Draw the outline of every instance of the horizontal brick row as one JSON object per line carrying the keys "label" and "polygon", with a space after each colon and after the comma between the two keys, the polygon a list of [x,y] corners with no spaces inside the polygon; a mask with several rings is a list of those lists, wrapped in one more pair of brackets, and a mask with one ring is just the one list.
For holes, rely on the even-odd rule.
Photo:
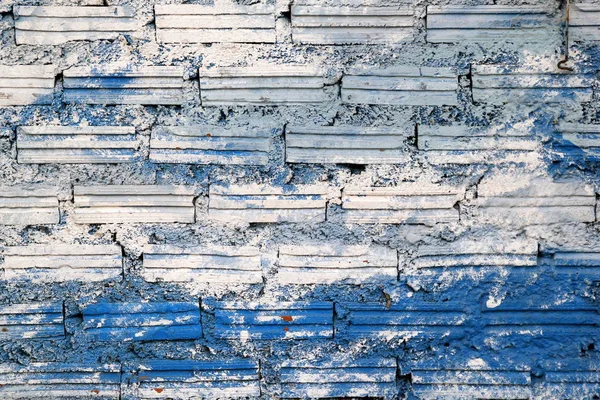
{"label": "horizontal brick row", "polygon": [[[600,249],[592,246],[553,248],[544,248],[538,257],[538,244],[533,240],[496,238],[462,239],[452,243],[418,246],[414,254],[408,256],[393,249],[379,246],[304,243],[299,245],[279,245],[276,256],[252,246],[201,246],[147,245],[141,249],[142,261],[140,274],[147,282],[180,282],[213,285],[249,285],[272,281],[280,285],[317,284],[366,284],[389,283],[415,276],[441,275],[443,271],[495,271],[522,270],[532,274],[539,268],[551,267],[556,274],[592,272],[600,266]],[[4,280],[14,282],[49,283],[71,281],[92,282],[106,280],[122,280],[124,273],[121,247],[114,245],[72,245],[52,243],[40,245],[7,246],[0,253],[5,259],[0,265]],[[272,269],[276,272],[273,276],[266,272]]]}
{"label": "horizontal brick row", "polygon": [[545,146],[543,138],[525,128],[504,126],[482,127],[471,127],[463,125],[441,126],[406,124],[402,126],[369,127],[351,126],[309,126],[251,127],[239,126],[221,127],[208,125],[166,126],[153,127],[150,137],[148,157],[143,156],[141,150],[143,139],[133,126],[18,126],[16,138],[17,162],[24,164],[106,164],[139,162],[147,158],[155,163],[218,165],[268,165],[269,154],[274,148],[274,141],[284,136],[286,163],[352,164],[393,164],[409,162],[411,151],[416,150],[434,164],[482,164],[525,161],[531,155],[547,149],[555,159],[597,160],[600,154],[600,125],[561,122],[554,129],[551,143]]}
{"label": "horizontal brick row", "polygon": [[[322,45],[359,44],[391,44],[409,41],[414,38],[418,21],[414,7],[380,6],[361,5],[357,7],[341,6],[325,6],[313,1],[302,1],[291,6],[291,37],[293,43]],[[483,5],[479,6],[428,6],[426,14],[426,40],[431,43],[508,43],[512,42],[523,43],[541,41],[552,35],[559,35],[560,31],[554,17],[557,8],[542,6],[522,6]],[[156,40],[161,43],[278,43],[277,11],[275,5],[199,5],[155,5]],[[14,6],[16,44],[59,45],[70,41],[114,39],[120,35],[136,36],[142,27],[133,8],[109,6],[100,7],[26,6]],[[573,41],[600,41],[598,17],[600,6],[591,4],[571,4],[569,27]]]}
{"label": "horizontal brick row", "polygon": [[[517,225],[541,225],[559,223],[587,223],[596,221],[595,209],[597,202],[595,191],[590,185],[574,180],[558,182],[545,178],[534,177],[514,187],[508,185],[511,177],[499,175],[485,178],[478,186],[478,199],[465,200],[465,187],[419,182],[404,182],[392,187],[345,187],[341,189],[324,185],[225,185],[211,184],[208,193],[208,206],[197,207],[195,199],[201,194],[202,189],[185,186],[161,185],[134,185],[74,186],[72,218],[75,224],[133,223],[193,223],[205,218],[224,223],[320,223],[328,219],[349,224],[431,224],[460,222],[461,206],[474,207],[474,215],[481,223],[511,223]],[[0,225],[22,225],[55,224],[59,222],[58,188],[36,186],[4,187],[0,195]],[[329,203],[333,199],[341,212],[332,211]]]}
{"label": "horizontal brick row", "polygon": [[1,329],[0,340],[59,339],[71,336],[77,341],[108,342],[140,342],[194,340],[209,338],[238,342],[262,341],[334,339],[339,341],[368,339],[385,342],[392,340],[448,340],[461,338],[474,329],[480,329],[484,336],[494,338],[500,343],[515,341],[546,339],[554,340],[595,337],[600,323],[600,306],[582,298],[574,298],[555,305],[528,301],[522,295],[505,299],[499,305],[482,302],[479,298],[441,301],[428,301],[415,297],[407,297],[400,300],[384,302],[316,301],[216,301],[211,298],[193,301],[129,302],[99,302],[83,306],[80,314],[68,310],[64,312],[62,302],[19,304],[0,306]]}
{"label": "horizontal brick row", "polygon": [[[39,362],[26,365],[14,364],[0,364],[0,393],[5,398],[35,398],[41,395],[51,398],[72,397],[83,398],[100,397],[104,399],[191,398],[256,398],[262,395],[275,395],[279,398],[340,398],[375,397],[388,399],[400,395],[410,393],[420,399],[437,398],[475,398],[492,396],[497,399],[562,398],[587,398],[600,390],[596,377],[600,371],[600,365],[590,361],[555,359],[544,360],[542,367],[534,373],[533,363],[503,361],[463,357],[459,360],[447,358],[424,358],[418,361],[402,361],[395,358],[350,358],[341,354],[333,354],[326,359],[312,360],[266,361],[267,365],[276,371],[276,376],[265,378],[261,371],[264,364],[249,358],[197,360],[185,359],[153,359],[110,364]],[[410,383],[408,388],[399,389],[400,374],[407,375]],[[545,373],[539,378],[540,370]]]}
{"label": "horizontal brick row", "polygon": [[[458,75],[454,68],[403,66],[382,69],[352,68],[342,74],[340,94],[326,90],[337,81],[326,77],[319,68],[305,65],[274,65],[268,64],[249,67],[221,68],[200,68],[199,73],[199,91],[192,96],[184,89],[183,66],[133,66],[101,65],[69,68],[63,71],[62,102],[69,104],[114,104],[179,105],[199,99],[202,106],[239,105],[254,105],[321,104],[331,101],[339,101],[344,104],[407,106],[458,106]],[[592,101],[596,70],[569,72],[554,67],[527,67],[507,65],[472,65],[472,99],[475,103],[490,104],[521,103],[528,104],[577,103]],[[51,105],[55,92],[54,80],[59,69],[51,65],[2,65],[0,71],[0,106],[39,105]]]}

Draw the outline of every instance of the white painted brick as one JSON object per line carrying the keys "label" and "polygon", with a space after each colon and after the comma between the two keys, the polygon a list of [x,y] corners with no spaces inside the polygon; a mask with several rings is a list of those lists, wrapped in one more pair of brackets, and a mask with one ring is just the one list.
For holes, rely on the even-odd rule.
{"label": "white painted brick", "polygon": [[311,223],[325,221],[327,196],[327,188],[320,186],[282,186],[277,187],[265,185],[223,186],[211,185],[209,199],[209,217],[221,221],[234,221],[252,223],[267,223],[290,222]]}
{"label": "white painted brick", "polygon": [[15,32],[17,44],[54,45],[59,45],[70,41],[114,39],[123,34],[133,34],[138,28],[134,9],[129,7],[116,7],[112,6],[100,7],[45,6],[16,6],[14,10],[15,16]]}
{"label": "white painted brick", "polygon": [[407,7],[362,5],[358,7],[332,6],[324,6],[303,2],[292,5],[292,38],[295,43],[320,44],[348,44],[357,43],[376,44],[397,43],[412,37],[414,25],[414,9]]}
{"label": "white painted brick", "polygon": [[371,128],[348,126],[294,126],[286,128],[286,161],[292,163],[324,163],[377,164],[391,164],[405,162],[410,158],[403,148],[408,137],[412,132],[412,125],[410,133],[406,128],[392,127],[385,127]]}
{"label": "white painted brick", "polygon": [[248,128],[244,127],[226,128],[213,126],[200,125],[196,126],[161,126],[153,129],[150,144],[150,161],[160,163],[213,164],[236,165],[266,165],[268,161],[268,156],[270,141],[270,130],[263,128]]}
{"label": "white painted brick", "polygon": [[221,68],[216,67],[208,70],[200,70],[200,84],[201,98],[203,106],[220,105],[273,104],[308,104],[321,103],[327,100],[327,96],[324,90],[325,81],[318,70],[311,66],[273,65],[257,65],[252,67]]}
{"label": "white painted brick", "polygon": [[58,189],[54,188],[37,186],[19,187],[0,187],[0,225],[26,225],[49,224],[55,224],[59,222],[58,200],[57,195]]}
{"label": "white painted brick", "polygon": [[47,105],[52,103],[53,97],[55,76],[57,72],[56,66],[52,65],[0,65],[0,106],[14,106],[35,104],[38,105]]}
{"label": "white painted brick", "polygon": [[513,102],[526,104],[549,103],[569,103],[590,101],[593,93],[592,86],[595,78],[593,73],[579,73],[563,71],[556,68],[544,68],[537,69],[529,67],[493,65],[478,65],[472,67],[473,100],[477,103],[504,104]]}
{"label": "white painted brick", "polygon": [[541,140],[524,129],[518,129],[498,127],[436,126],[418,126],[418,149],[425,152],[428,159],[435,164],[458,164],[489,163],[512,159],[526,159],[526,154],[536,150],[541,144]]}
{"label": "white painted brick", "polygon": [[275,279],[282,284],[331,284],[335,283],[352,284],[360,284],[370,282],[395,281],[397,277],[398,256],[396,250],[391,249],[380,246],[358,246],[316,244],[312,245],[279,246],[278,271]]}
{"label": "white painted brick", "polygon": [[425,245],[418,247],[417,252],[412,262],[413,266],[419,269],[426,268],[467,267],[532,267],[537,265],[538,246],[536,240],[518,239],[489,238],[474,239],[469,238],[445,244]]}
{"label": "white painted brick", "polygon": [[147,246],[143,253],[143,278],[150,282],[164,281],[173,282],[186,282],[216,284],[251,284],[262,283],[261,257],[258,248],[252,247],[223,246],[219,247],[180,247],[168,245]]}
{"label": "white painted brick", "polygon": [[477,212],[480,217],[491,222],[516,224],[521,225],[531,225],[561,223],[592,222],[595,220],[595,213],[596,197],[593,189],[582,182],[573,181],[559,182],[554,182],[544,177],[537,177],[525,179],[510,175],[500,176],[485,177],[478,187]]}
{"label": "white painted brick", "polygon": [[160,185],[113,185],[109,186],[75,186],[74,205],[75,203],[74,218],[76,223],[89,224],[118,223],[193,223],[195,219],[194,201],[195,189],[191,187]]}
{"label": "white painted brick", "polygon": [[450,69],[444,68],[410,67],[406,66],[370,71],[363,69],[355,71],[350,71],[343,77],[341,95],[343,103],[352,104],[392,105],[403,106],[432,106],[457,105],[458,75]]}
{"label": "white painted brick", "polygon": [[5,279],[12,281],[21,280],[31,282],[61,282],[74,280],[79,281],[99,281],[118,278],[122,275],[122,264],[121,247],[114,245],[88,245],[46,244],[44,245],[36,245],[8,247],[2,252],[5,260],[2,266],[5,272]]}
{"label": "white painted brick", "polygon": [[600,41],[600,5],[596,4],[587,4],[579,3],[577,4],[570,4],[569,23],[569,40],[577,42],[592,41]]}
{"label": "white painted brick", "polygon": [[[0,340],[39,339],[64,338],[64,327],[63,306],[62,302],[44,302],[42,303],[30,303],[22,304],[0,305]],[[0,388],[0,397],[5,398],[5,394],[3,384]],[[2,368],[0,364],[0,386],[2,383]]]}
{"label": "white painted brick", "polygon": [[413,224],[432,224],[444,222],[457,222],[459,218],[458,210],[454,209],[454,204],[463,197],[464,189],[435,184],[414,182],[415,183],[401,183],[394,187],[350,188],[344,189],[342,193],[342,207],[343,211],[342,218],[345,223],[375,223],[394,224],[398,223]]}
{"label": "white painted brick", "polygon": [[179,105],[184,102],[183,85],[183,68],[175,66],[147,66],[123,67],[114,65],[72,67],[64,71],[64,99],[65,103],[88,104],[133,104],[156,105]]}
{"label": "white painted brick", "polygon": [[155,5],[157,40],[164,43],[211,43],[215,42],[242,43],[275,43],[276,38],[275,29],[275,5],[265,5],[237,6],[232,4],[227,6],[221,5],[206,5],[178,4],[176,5]]}
{"label": "white painted brick", "polygon": [[545,41],[553,32],[558,33],[558,28],[550,15],[554,10],[545,6],[530,6],[478,5],[476,6],[427,6],[427,41],[433,43],[462,43],[466,42],[495,43],[499,42],[528,43]]}
{"label": "white painted brick", "polygon": [[18,154],[17,158],[19,163],[31,163],[35,164],[54,163],[67,164],[84,163],[88,164],[133,162],[139,159],[137,152],[141,141],[135,136],[135,127],[118,126],[24,126],[17,129],[17,146]]}

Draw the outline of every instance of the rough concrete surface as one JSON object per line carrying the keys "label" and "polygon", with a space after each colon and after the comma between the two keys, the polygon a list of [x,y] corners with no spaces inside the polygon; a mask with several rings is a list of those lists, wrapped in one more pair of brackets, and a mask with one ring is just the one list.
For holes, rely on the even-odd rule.
{"label": "rough concrete surface", "polygon": [[[54,65],[54,86],[44,98],[0,107],[0,244],[3,248],[0,314],[13,315],[0,326],[0,398],[34,398],[34,392],[9,391],[25,381],[7,375],[36,369],[36,363],[65,363],[25,386],[50,398],[229,398],[233,397],[286,398],[598,398],[600,394],[600,241],[597,208],[598,192],[600,30],[600,1],[585,1],[590,14],[585,31],[564,42],[566,2],[555,0],[366,0],[323,0],[312,2],[242,0],[186,1],[222,12],[235,5],[265,7],[273,16],[274,43],[242,43],[221,42],[220,34],[202,32],[186,35],[215,35],[210,43],[162,43],[157,35],[156,5],[180,5],[181,1],[117,0],[0,0],[0,67],[0,102],[23,65]],[[114,34],[55,44],[18,44],[18,27],[20,6],[125,6],[134,20]],[[361,8],[361,4],[410,10],[399,28],[389,21],[371,30],[388,35],[374,43],[310,44],[293,41],[294,6]],[[130,145],[126,162],[101,163],[112,152],[97,150],[98,162],[63,149],[79,163],[62,163],[56,154],[24,150],[31,126],[105,126],[134,127],[120,132]],[[509,40],[470,28],[479,41],[456,40],[439,28],[428,42],[429,6],[498,6],[479,27],[505,28]],[[107,380],[73,384],[79,392],[56,389],[71,363],[106,369]],[[7,311],[10,305],[64,302],[64,322],[46,328],[49,337],[30,337],[44,318],[62,319],[54,306],[37,318],[34,311]],[[150,143],[166,126],[191,127],[178,132],[165,163]],[[151,367],[153,360],[208,360],[215,363],[188,366],[190,376],[170,364]],[[39,135],[41,141],[75,143],[79,134],[63,131],[64,138]],[[167,72],[131,73],[143,66],[175,66]],[[556,69],[567,47],[572,72]],[[352,152],[341,154],[344,139],[328,133],[347,133]],[[226,23],[231,14],[203,19],[199,24]],[[175,377],[175,389],[159,379],[162,369]],[[101,130],[84,139],[92,146],[105,140]],[[453,14],[456,29],[468,24],[463,14]],[[137,185],[93,191],[82,186]],[[374,164],[383,150],[391,152],[387,163]],[[511,16],[519,7],[545,10]],[[199,149],[193,157],[177,159],[186,149]],[[299,152],[286,159],[286,143]],[[326,163],[323,159],[336,156],[345,163]],[[227,367],[227,362],[239,359],[248,364]],[[146,91],[143,97],[128,96],[132,90]],[[99,251],[75,245],[103,245]],[[122,274],[114,269],[122,254]],[[354,265],[356,273],[335,269]],[[110,272],[93,270],[99,266],[112,266]],[[61,269],[44,278],[44,269]],[[236,386],[240,375],[249,386]],[[225,383],[215,383],[218,369]],[[223,145],[211,149],[211,138]],[[338,132],[317,127],[342,127]],[[101,97],[110,84],[111,95]]]}

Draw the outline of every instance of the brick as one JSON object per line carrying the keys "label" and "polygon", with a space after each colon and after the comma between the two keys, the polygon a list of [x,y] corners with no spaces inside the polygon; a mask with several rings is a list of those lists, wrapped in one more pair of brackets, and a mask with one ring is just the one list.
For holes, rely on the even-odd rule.
{"label": "brick", "polygon": [[527,104],[552,103],[577,103],[591,101],[593,93],[592,86],[595,78],[593,73],[575,73],[563,71],[555,67],[551,68],[539,68],[503,65],[474,65],[472,69],[473,100],[477,103],[502,104],[512,103]]}
{"label": "brick", "polygon": [[321,163],[380,164],[392,164],[409,161],[409,154],[404,151],[406,139],[414,133],[398,127],[384,127],[372,128],[348,126],[293,126],[286,129],[286,161],[290,163]]}
{"label": "brick", "polygon": [[395,281],[397,277],[398,256],[396,250],[386,248],[382,246],[354,246],[319,244],[311,245],[279,246],[278,271],[275,278],[279,284],[359,284],[388,281]]}
{"label": "brick", "polygon": [[600,391],[600,363],[593,360],[582,358],[576,358],[564,359],[548,359],[541,364],[544,371],[544,378],[536,388],[535,392],[536,398],[557,398],[584,399],[596,397]]}
{"label": "brick", "polygon": [[336,45],[357,43],[368,44],[384,44],[401,42],[413,36],[414,20],[414,12],[412,8],[392,6],[377,6],[361,5],[357,7],[331,6],[305,3],[295,3],[292,7],[292,37],[294,43]]}
{"label": "brick", "polygon": [[150,160],[157,163],[213,164],[232,165],[264,165],[268,164],[270,141],[270,130],[263,128],[247,128],[243,127],[227,128],[208,126],[161,126],[153,129],[150,144]]}
{"label": "brick", "polygon": [[64,71],[64,99],[65,103],[86,104],[131,104],[154,105],[182,105],[185,101],[183,91],[183,68],[175,66],[146,66],[124,67],[113,65],[100,65],[96,66],[72,67]]}
{"label": "brick", "polygon": [[419,269],[467,267],[537,267],[538,246],[536,240],[520,239],[514,239],[510,240],[497,237],[472,239],[468,238],[449,243],[425,245],[419,246],[412,262],[413,266]]}
{"label": "brick", "polygon": [[76,223],[89,224],[118,223],[193,223],[195,219],[194,201],[195,189],[190,187],[163,185],[111,185],[107,186],[75,186],[74,205],[75,203],[74,218]]}
{"label": "brick", "polygon": [[541,295],[538,289],[535,296],[528,294],[527,298],[516,298],[504,299],[500,305],[495,308],[484,306],[482,310],[482,321],[485,326],[484,332],[489,337],[501,338],[512,340],[517,337],[532,338],[546,338],[559,341],[570,340],[576,337],[596,337],[600,318],[598,306],[584,300],[576,298],[572,300],[558,302],[554,300],[544,300],[552,297],[548,294]]}
{"label": "brick", "polygon": [[59,220],[58,198],[57,197],[58,188],[46,187],[35,185],[30,186],[16,187],[0,187],[0,225],[27,225],[50,224],[57,224]]}
{"label": "brick", "polygon": [[[62,302],[44,302],[39,303],[0,305],[0,339],[5,341],[8,340],[31,339],[41,339],[64,338],[64,324],[63,307]],[[0,388],[0,395],[2,394],[1,387]]]}
{"label": "brick", "polygon": [[293,222],[315,223],[325,221],[327,188],[320,186],[276,186],[260,185],[226,186],[210,185],[209,217],[216,220],[225,221],[234,221],[252,223],[270,223]]}
{"label": "brick", "polygon": [[572,181],[554,182],[544,177],[537,177],[524,179],[513,176],[492,176],[483,179],[478,188],[477,213],[485,221],[508,223],[522,225],[539,225],[561,223],[593,222],[595,218],[596,197],[593,189],[582,182]]}
{"label": "brick", "polygon": [[114,303],[102,302],[86,306],[82,311],[83,319],[82,327],[87,340],[105,342],[153,341],[164,340],[172,341],[177,340],[194,340],[202,337],[199,304],[195,302],[154,302],[146,303],[142,302]]}
{"label": "brick", "polygon": [[134,127],[117,126],[23,126],[17,129],[17,159],[19,163],[43,164],[47,163],[70,164],[83,164],[128,163],[140,160],[138,153],[141,142],[136,136]]}
{"label": "brick", "polygon": [[577,269],[580,270],[588,270],[593,271],[596,267],[600,267],[600,246],[561,246],[559,247],[549,247],[544,249],[543,253],[551,258],[551,262],[553,266],[561,270]]}
{"label": "brick", "polygon": [[138,23],[135,18],[135,9],[128,7],[116,7],[112,6],[100,7],[45,6],[17,6],[13,9],[15,14],[15,32],[17,45],[25,44],[42,45],[59,45],[70,41],[116,39],[119,35],[132,34],[138,29]]}
{"label": "brick", "polygon": [[507,362],[500,362],[490,359],[473,358],[464,360],[460,359],[438,358],[431,357],[412,363],[404,373],[410,371],[413,393],[420,399],[448,399],[465,398],[498,399],[531,399],[531,380],[529,367]]}
{"label": "brick", "polygon": [[121,368],[119,364],[105,364],[45,362],[35,362],[26,365],[16,364],[0,364],[0,396],[5,399],[35,399],[39,398],[54,399],[78,398],[79,399],[96,398],[120,400]]}
{"label": "brick", "polygon": [[577,3],[579,4],[574,4],[570,3],[569,20],[569,40],[575,42],[596,41],[600,40],[600,5]]}
{"label": "brick", "polygon": [[351,71],[343,77],[341,93],[342,103],[351,104],[386,105],[405,106],[432,106],[457,105],[458,76],[455,72],[448,68],[404,67],[395,67],[386,69],[370,71],[366,70]]}
{"label": "brick", "polygon": [[485,43],[523,43],[540,42],[548,39],[552,32],[559,33],[551,14],[555,10],[544,6],[527,6],[480,5],[476,6],[427,6],[427,41],[431,43],[462,43],[466,42]]}
{"label": "brick", "polygon": [[116,279],[122,276],[122,263],[121,248],[116,245],[89,245],[45,244],[43,245],[35,245],[7,247],[2,253],[4,257],[3,267],[5,275],[5,279],[11,281],[45,282],[84,281],[88,282],[109,279]]}
{"label": "brick", "polygon": [[248,6],[226,5],[206,5],[178,4],[176,5],[155,5],[157,41],[164,43],[212,43],[216,42],[233,43],[275,43],[276,39],[275,26],[275,5],[254,5]]}
{"label": "brick", "polygon": [[464,305],[456,302],[428,302],[412,299],[405,299],[401,302],[389,304],[368,302],[364,303],[336,303],[336,338],[343,339],[362,339],[367,338],[385,341],[399,338],[425,340],[457,337],[463,334],[465,322],[467,318]]}
{"label": "brick", "polygon": [[186,282],[216,284],[255,284],[263,282],[262,277],[261,258],[258,248],[254,247],[223,246],[201,247],[188,246],[184,247],[179,247],[167,245],[156,245],[145,248],[143,254],[143,278],[150,282],[164,281],[173,282]]}
{"label": "brick", "polygon": [[270,304],[259,302],[230,302],[215,302],[210,306],[214,308],[215,318],[215,335],[217,339],[247,340],[314,339],[333,337],[333,302],[277,302]]}
{"label": "brick", "polygon": [[409,183],[401,183],[394,187],[350,188],[345,188],[342,193],[342,220],[347,223],[376,223],[393,224],[397,223],[414,224],[432,224],[446,222],[456,222],[459,218],[458,210],[454,209],[454,204],[462,198],[462,189],[443,185],[413,182]]}
{"label": "brick", "polygon": [[5,106],[40,105],[48,105],[52,103],[54,90],[55,77],[57,73],[57,67],[53,65],[0,65],[0,107]]}
{"label": "brick", "polygon": [[397,393],[396,383],[396,360],[392,358],[363,358],[348,360],[340,356],[324,360],[294,360],[284,361],[280,366],[279,379],[281,386],[281,398],[354,398],[365,397],[390,398]]}
{"label": "brick", "polygon": [[200,86],[202,106],[225,105],[240,105],[261,104],[265,105],[304,104],[311,104],[322,103],[328,99],[324,89],[325,81],[318,70],[310,66],[276,65],[262,66],[258,65],[251,67],[223,68],[215,68],[207,70],[200,70]]}
{"label": "brick", "polygon": [[429,161],[435,164],[486,164],[511,160],[525,159],[525,156],[541,147],[541,140],[534,135],[522,129],[517,129],[501,127],[493,128],[457,126],[418,126],[418,147],[427,157]]}
{"label": "brick", "polygon": [[555,152],[558,160],[561,160],[566,158],[575,160],[595,162],[600,161],[600,125],[562,122],[556,126],[556,131],[553,138],[554,140],[552,147]]}
{"label": "brick", "polygon": [[210,399],[223,398],[231,399],[236,398],[256,398],[260,395],[259,378],[259,366],[257,362],[245,359],[207,360],[200,361],[192,360],[184,360],[150,359],[136,364],[132,363],[124,366],[127,370],[123,377],[125,383],[123,392],[136,399],[165,398],[181,399],[204,398]]}

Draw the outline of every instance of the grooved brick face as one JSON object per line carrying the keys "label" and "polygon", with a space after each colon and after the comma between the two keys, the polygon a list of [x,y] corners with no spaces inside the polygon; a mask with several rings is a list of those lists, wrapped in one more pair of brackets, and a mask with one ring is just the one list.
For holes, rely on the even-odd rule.
{"label": "grooved brick face", "polygon": [[389,0],[216,0],[212,2],[129,0],[118,2],[49,0],[36,4],[20,0],[0,0],[0,347],[0,398],[160,398],[444,398],[555,399],[600,397],[600,300],[600,239],[598,225],[600,107],[598,101],[600,3],[594,0],[570,2],[561,1],[531,0],[397,2]]}

